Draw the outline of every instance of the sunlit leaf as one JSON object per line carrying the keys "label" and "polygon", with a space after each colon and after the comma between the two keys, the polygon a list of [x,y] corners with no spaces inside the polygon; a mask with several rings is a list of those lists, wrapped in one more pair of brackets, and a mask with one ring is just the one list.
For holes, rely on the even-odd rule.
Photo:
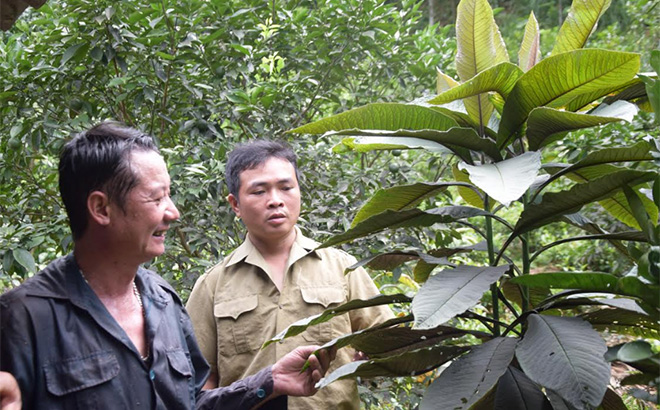
{"label": "sunlit leaf", "polygon": [[[480,72],[499,63],[509,61],[506,47],[495,22],[492,9],[487,0],[461,0],[457,8],[456,31],[457,49],[456,66],[459,77],[462,82],[469,80]],[[483,124],[487,124],[493,109],[486,95],[467,99],[464,102],[471,117]]]}
{"label": "sunlit leaf", "polygon": [[439,94],[449,89],[459,85],[459,82],[444,73],[437,67],[437,85],[436,92]]}
{"label": "sunlit leaf", "polygon": [[599,19],[610,6],[611,0],[573,0],[569,13],[561,27],[557,36],[556,42],[551,54],[556,54],[579,49],[584,47],[589,36],[595,29]]}
{"label": "sunlit leaf", "polygon": [[520,77],[505,104],[498,132],[498,146],[503,147],[508,145],[527,118],[532,109],[543,106],[548,106],[552,108],[560,108],[578,96],[584,94],[601,90],[609,90],[632,79],[639,69],[640,58],[638,54],[599,50],[584,49],[557,55],[544,59]]}
{"label": "sunlit leaf", "polygon": [[288,132],[302,134],[321,134],[332,131],[350,130],[354,129],[365,130],[387,130],[391,131],[404,130],[436,130],[445,131],[457,125],[456,121],[437,111],[422,106],[396,103],[373,103],[304,125]]}
{"label": "sunlit leaf", "polygon": [[520,49],[518,53],[518,64],[522,71],[526,72],[539,62],[541,60],[539,27],[533,11],[531,11],[525,29]]}

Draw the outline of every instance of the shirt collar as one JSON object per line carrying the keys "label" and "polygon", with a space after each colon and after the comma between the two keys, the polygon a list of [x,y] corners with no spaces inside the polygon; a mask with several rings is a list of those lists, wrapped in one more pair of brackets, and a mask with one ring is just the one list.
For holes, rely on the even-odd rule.
{"label": "shirt collar", "polygon": [[[263,268],[265,263],[260,253],[251,241],[248,235],[243,243],[230,255],[226,266],[231,266],[243,261]],[[289,255],[289,265],[302,258],[308,255],[313,255],[321,260],[321,255],[315,251],[319,243],[303,235],[299,227],[295,225],[296,237]]]}

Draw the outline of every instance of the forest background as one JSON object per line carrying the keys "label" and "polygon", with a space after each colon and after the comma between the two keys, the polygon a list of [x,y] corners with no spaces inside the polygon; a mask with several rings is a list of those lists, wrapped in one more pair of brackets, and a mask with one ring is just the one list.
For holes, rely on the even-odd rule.
{"label": "forest background", "polygon": [[[378,0],[280,1],[142,1],[50,1],[39,9],[26,11],[9,31],[0,33],[0,211],[0,290],[14,287],[55,258],[71,251],[71,238],[57,188],[57,152],[72,135],[104,119],[119,120],[155,136],[167,161],[173,181],[173,198],[183,216],[168,238],[168,252],[150,264],[186,298],[197,277],[241,243],[244,231],[225,200],[227,192],[223,179],[225,155],[236,143],[257,137],[285,138],[300,156],[303,193],[302,228],[319,242],[348,229],[362,202],[378,188],[423,179],[438,180],[444,172],[451,173],[450,156],[431,156],[421,150],[332,153],[338,137],[292,135],[285,132],[314,120],[372,102],[407,101],[435,94],[437,69],[455,78],[455,23],[457,1]],[[642,71],[650,71],[650,51],[660,46],[660,1],[613,1],[587,46],[642,54]],[[547,56],[570,5],[569,1],[490,1],[510,55],[516,55],[529,13],[533,10],[541,28],[541,54]],[[660,136],[649,115],[640,114],[630,123],[619,123],[577,132],[554,146],[550,156],[575,161],[595,149],[630,145],[645,136]],[[632,263],[611,247],[595,242],[578,242],[545,254],[542,263],[555,269],[612,272],[629,269]],[[384,233],[343,246],[360,260],[385,248],[413,246],[420,243],[449,244],[477,242],[467,229],[436,229],[432,238],[413,232]],[[423,377],[364,383],[361,387],[364,404],[407,408],[416,402],[418,386],[430,381]],[[411,270],[404,265],[390,272],[371,272],[383,291],[417,289]],[[567,236],[571,227],[561,225],[542,232],[547,242]],[[586,212],[593,221],[606,220],[600,207],[591,207]]]}

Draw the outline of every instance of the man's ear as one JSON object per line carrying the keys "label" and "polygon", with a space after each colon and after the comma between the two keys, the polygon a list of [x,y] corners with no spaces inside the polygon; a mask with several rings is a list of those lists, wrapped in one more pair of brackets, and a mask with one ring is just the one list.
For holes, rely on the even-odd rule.
{"label": "man's ear", "polygon": [[108,197],[104,192],[98,191],[93,191],[88,195],[87,202],[87,209],[91,219],[101,226],[107,226],[110,222],[110,216],[109,201]]}
{"label": "man's ear", "polygon": [[230,193],[227,197],[227,199],[236,215],[240,218],[240,209],[238,199],[237,197]]}

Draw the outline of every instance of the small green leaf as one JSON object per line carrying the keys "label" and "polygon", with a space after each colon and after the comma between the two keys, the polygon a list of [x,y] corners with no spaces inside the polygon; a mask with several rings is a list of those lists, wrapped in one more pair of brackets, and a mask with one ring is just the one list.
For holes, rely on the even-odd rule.
{"label": "small green leaf", "polygon": [[15,261],[25,268],[29,272],[33,273],[36,272],[36,264],[34,258],[31,253],[26,250],[21,248],[17,248],[12,251]]}
{"label": "small green leaf", "polygon": [[70,59],[74,57],[80,48],[86,45],[86,43],[80,43],[69,47],[64,53],[61,60],[61,64],[63,65],[67,63]]}

